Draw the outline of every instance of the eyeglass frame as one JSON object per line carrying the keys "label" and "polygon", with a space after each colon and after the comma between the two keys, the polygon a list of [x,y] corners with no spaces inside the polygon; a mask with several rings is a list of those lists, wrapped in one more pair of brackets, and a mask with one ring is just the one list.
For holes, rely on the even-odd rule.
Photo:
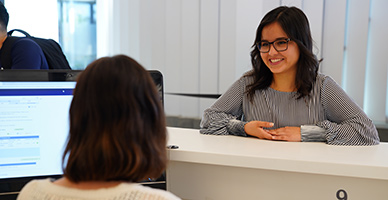
{"label": "eyeglass frame", "polygon": [[[264,40],[264,41],[262,40],[257,42],[256,45],[260,53],[268,53],[270,51],[271,45],[272,43],[272,45],[277,52],[282,52],[287,50],[288,48],[288,42],[291,41],[291,38],[279,38],[272,42],[269,42]],[[279,50],[275,47],[274,43],[282,40],[285,40],[286,42],[287,47],[283,50]],[[261,51],[259,47],[260,47],[260,43],[262,42],[267,42],[269,45],[268,51],[262,52],[264,51]]]}

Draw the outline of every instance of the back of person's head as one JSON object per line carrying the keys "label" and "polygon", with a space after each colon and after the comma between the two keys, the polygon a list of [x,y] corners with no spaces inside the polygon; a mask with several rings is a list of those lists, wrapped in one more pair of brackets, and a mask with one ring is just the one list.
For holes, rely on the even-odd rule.
{"label": "back of person's head", "polygon": [[149,178],[158,178],[165,169],[167,160],[166,153],[166,133],[165,116],[156,87],[149,73],[136,61],[124,55],[101,58],[93,62],[79,75],[70,108],[70,130],[68,142],[64,154],[64,176],[73,182],[90,181],[130,181],[134,182]]}
{"label": "back of person's head", "polygon": [[5,32],[7,31],[7,28],[9,19],[9,15],[7,11],[7,10],[2,2],[0,2],[0,31]]}

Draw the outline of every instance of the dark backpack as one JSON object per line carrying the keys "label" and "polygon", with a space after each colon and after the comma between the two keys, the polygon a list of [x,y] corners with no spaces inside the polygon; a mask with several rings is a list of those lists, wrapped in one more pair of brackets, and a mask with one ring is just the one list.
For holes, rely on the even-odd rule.
{"label": "dark backpack", "polygon": [[15,41],[21,38],[12,36],[11,36],[14,31],[20,32],[26,36],[26,37],[31,39],[37,43],[41,48],[46,58],[48,65],[49,69],[71,69],[71,68],[59,44],[55,41],[51,39],[47,39],[34,37],[30,36],[27,32],[20,29],[14,29],[9,31],[7,40],[3,43],[3,47],[1,49],[1,53],[0,57],[1,59],[1,63],[4,69],[10,69],[12,65],[11,50]]}

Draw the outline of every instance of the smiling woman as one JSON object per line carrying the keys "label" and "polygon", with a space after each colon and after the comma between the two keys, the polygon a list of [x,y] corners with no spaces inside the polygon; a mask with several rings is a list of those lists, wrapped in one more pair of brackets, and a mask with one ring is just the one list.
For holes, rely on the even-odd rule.
{"label": "smiling woman", "polygon": [[331,77],[318,73],[319,62],[313,52],[313,44],[308,20],[303,11],[295,7],[282,6],[272,10],[264,16],[257,29],[257,33],[251,54],[251,58],[253,69],[247,72],[228,89],[211,107],[205,110],[201,123],[201,133],[206,134],[252,136],[260,139],[290,141],[299,142],[323,142],[334,145],[375,145],[380,143],[376,127],[362,110],[342,89]]}
{"label": "smiling woman", "polygon": [[[263,61],[272,73],[274,77],[272,82],[271,87],[280,91],[289,92],[296,91],[295,78],[297,70],[297,63],[299,59],[299,50],[298,46],[295,42],[291,40],[283,30],[280,24],[275,22],[263,28],[262,32],[261,41],[257,44],[263,44],[263,41],[273,41],[268,43],[267,48],[262,49],[262,46],[258,46],[261,56]],[[272,43],[274,48],[269,45]]]}

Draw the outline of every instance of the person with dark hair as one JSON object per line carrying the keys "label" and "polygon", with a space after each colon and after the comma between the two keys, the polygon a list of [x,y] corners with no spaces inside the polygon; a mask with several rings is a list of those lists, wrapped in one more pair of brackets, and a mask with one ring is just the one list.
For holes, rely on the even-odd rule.
{"label": "person with dark hair", "polygon": [[146,199],[174,200],[179,198],[167,191],[147,187],[135,183],[150,178],[158,178],[166,168],[167,160],[166,148],[167,134],[164,111],[155,85],[150,75],[139,63],[124,54],[111,57],[103,57],[91,63],[78,77],[69,111],[70,127],[68,141],[63,154],[63,178],[54,181],[47,179],[30,181],[21,191],[17,199],[23,200],[28,199],[50,200],[61,199],[113,199],[117,200]]}
{"label": "person with dark hair", "polygon": [[228,89],[210,108],[206,109],[200,125],[202,134],[249,136],[270,140],[313,142],[325,142],[332,145],[379,145],[379,137],[375,126],[363,111],[342,89],[331,77],[318,72],[319,62],[313,52],[313,41],[308,20],[303,11],[295,7],[280,6],[272,10],[264,16],[257,29],[255,41],[252,47],[251,58],[253,69],[247,72]]}
{"label": "person with dark hair", "polygon": [[[7,32],[7,28],[9,19],[9,15],[6,8],[2,2],[0,2],[0,55],[5,56],[11,56],[11,69],[48,69],[48,64],[43,52],[39,45],[31,39],[24,37],[22,37],[14,42],[13,42],[10,54],[4,55],[2,51],[2,46],[11,41],[7,40],[8,37]],[[0,69],[7,68],[0,63]]]}

